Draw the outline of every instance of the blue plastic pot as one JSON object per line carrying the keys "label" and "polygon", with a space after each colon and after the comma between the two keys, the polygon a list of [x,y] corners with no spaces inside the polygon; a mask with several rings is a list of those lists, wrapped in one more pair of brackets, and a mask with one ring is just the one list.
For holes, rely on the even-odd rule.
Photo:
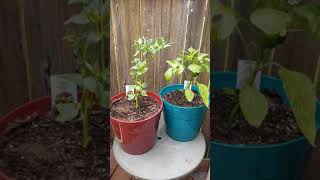
{"label": "blue plastic pot", "polygon": [[[305,165],[312,147],[304,136],[290,141],[282,143],[269,145],[232,145],[221,143],[214,141],[210,141],[211,149],[211,179],[214,180],[301,180],[303,175]],[[236,84],[236,73],[224,72],[219,72],[211,74],[211,81],[214,89],[230,88],[234,88]],[[261,89],[273,91],[278,93],[286,103],[288,102],[283,87],[282,81],[278,79],[263,75],[261,83]],[[317,127],[319,127],[320,109],[319,102],[317,105]]]}
{"label": "blue plastic pot", "polygon": [[[193,107],[184,107],[176,106],[167,102],[163,97],[167,93],[177,90],[183,90],[183,84],[177,84],[168,86],[162,88],[159,94],[162,99],[164,107],[163,108],[164,119],[165,121],[167,133],[169,136],[175,140],[184,142],[191,141],[196,138],[199,132],[201,126],[204,119],[205,113],[207,111],[207,107],[205,105],[201,106]],[[191,90],[198,92],[197,86],[193,86]]]}

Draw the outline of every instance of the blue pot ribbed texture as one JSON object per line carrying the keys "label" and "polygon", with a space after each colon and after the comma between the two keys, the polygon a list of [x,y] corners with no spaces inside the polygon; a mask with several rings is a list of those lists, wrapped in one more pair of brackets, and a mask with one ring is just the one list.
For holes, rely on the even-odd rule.
{"label": "blue pot ribbed texture", "polygon": [[[183,84],[176,84],[170,85],[165,87],[161,89],[159,94],[162,99],[164,107],[163,108],[164,119],[165,121],[167,133],[170,137],[177,141],[183,141],[181,142],[191,141],[196,138],[199,133],[200,128],[204,119],[205,113],[207,111],[207,107],[205,105],[194,107],[183,107],[174,105],[167,102],[163,97],[167,93],[177,90],[183,90]],[[198,92],[197,86],[192,86],[192,90]]]}
{"label": "blue pot ribbed texture", "polygon": [[[210,141],[211,151],[211,180],[302,180],[302,178],[306,162],[309,156],[311,148],[312,148],[305,137],[301,137],[287,142],[277,144],[265,145],[234,145],[226,144],[214,141]],[[236,73],[232,72],[216,72],[211,74],[211,84],[214,89],[231,88],[235,88],[236,82]],[[263,76],[261,82],[261,90],[276,92],[280,95],[284,102],[288,104],[287,97],[283,88],[283,84],[281,80],[268,76]],[[320,109],[319,103],[317,103],[317,112],[316,117],[318,130],[319,129]]]}

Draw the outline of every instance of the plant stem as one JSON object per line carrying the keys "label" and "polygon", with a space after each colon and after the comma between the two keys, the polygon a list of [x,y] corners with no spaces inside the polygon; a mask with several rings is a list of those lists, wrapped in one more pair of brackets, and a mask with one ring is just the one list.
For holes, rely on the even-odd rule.
{"label": "plant stem", "polygon": [[88,147],[90,140],[88,126],[88,120],[89,104],[90,103],[89,100],[88,94],[85,90],[83,97],[84,95],[82,114],[82,118],[81,116],[82,122],[82,129],[83,133],[82,144],[83,148],[87,149],[86,148]]}
{"label": "plant stem", "polygon": [[240,107],[240,105],[238,102],[233,108],[231,112],[229,117],[229,121],[228,121],[230,126],[231,124],[232,126],[233,121],[234,123],[235,118],[234,117],[236,113],[236,111],[237,113]]}
{"label": "plant stem", "polygon": [[[276,50],[274,47],[271,51],[270,58],[269,59],[269,63],[272,63],[274,59],[275,54],[275,50]],[[272,67],[273,66],[269,66],[268,71],[268,75],[271,75]]]}
{"label": "plant stem", "polygon": [[317,90],[317,84],[318,86],[320,71],[319,73],[320,69],[320,57],[319,55],[318,60],[316,70],[314,77],[313,84],[315,90]]}
{"label": "plant stem", "polygon": [[246,58],[250,59],[251,55],[250,56],[250,52],[247,45],[248,45],[248,43],[243,34],[238,25],[237,24],[236,29],[237,31],[241,41],[245,50],[245,54]]}
{"label": "plant stem", "polygon": [[229,56],[230,42],[230,37],[227,38],[225,53],[225,61],[223,70],[226,71],[228,67]]}
{"label": "plant stem", "polygon": [[138,96],[136,96],[135,99],[135,103],[136,109],[138,109],[138,105],[139,107],[138,102]]}
{"label": "plant stem", "polygon": [[104,58],[104,23],[103,25],[104,21],[103,7],[104,3],[103,5],[103,0],[100,0],[100,16],[101,16],[100,20],[100,24],[101,32],[103,35],[103,37],[101,43],[101,72],[103,72],[103,68],[105,67]]}
{"label": "plant stem", "polygon": [[264,57],[264,48],[259,48],[259,57],[257,59],[255,66],[254,71],[251,76],[249,83],[249,85],[253,86],[254,83],[257,75],[258,73],[261,69],[261,62],[263,61]]}
{"label": "plant stem", "polygon": [[27,81],[28,93],[28,97],[30,101],[32,98],[32,82],[30,66],[30,61],[29,54],[26,31],[25,16],[25,14],[23,0],[19,0],[18,2],[19,6],[19,14],[21,27],[22,45],[23,54],[25,62],[26,68]]}

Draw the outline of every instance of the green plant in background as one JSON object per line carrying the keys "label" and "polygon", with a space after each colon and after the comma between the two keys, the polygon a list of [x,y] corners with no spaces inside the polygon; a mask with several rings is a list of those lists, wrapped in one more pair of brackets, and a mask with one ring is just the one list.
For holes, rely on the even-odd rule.
{"label": "green plant in background", "polygon": [[[170,43],[166,43],[166,41],[162,37],[155,39],[146,39],[143,37],[135,41],[133,46],[135,47],[136,51],[134,55],[135,58],[134,58],[132,62],[133,66],[130,69],[130,74],[132,77],[134,81],[134,93],[132,94],[128,94],[127,96],[128,100],[132,100],[135,99],[136,108],[138,108],[139,107],[138,100],[140,96],[147,96],[147,94],[146,90],[147,84],[144,79],[144,76],[148,69],[150,64],[156,59],[156,56],[161,50],[170,46]],[[140,55],[140,57],[136,56]]]}
{"label": "green plant in background", "polygon": [[[279,64],[272,62],[267,62],[266,58],[268,53],[278,45],[284,42],[291,27],[297,28],[301,22],[295,16],[306,19],[310,26],[306,26],[313,35],[319,35],[319,9],[314,7],[298,4],[290,7],[284,0],[276,0],[268,1],[256,0],[253,6],[252,13],[247,16],[242,16],[237,12],[221,3],[221,1],[213,0],[213,23],[217,28],[212,29],[212,34],[216,40],[223,40],[229,37],[235,31],[242,42],[247,57],[253,57],[255,60],[255,66],[253,72],[250,72],[250,76],[240,90],[237,104],[230,115],[230,124],[234,123],[234,114],[240,110],[249,124],[255,127],[259,127],[265,118],[268,110],[268,103],[266,98],[254,85],[254,81],[258,73],[266,68],[277,67],[280,78],[284,84],[284,88],[297,123],[302,132],[311,144],[315,144],[316,132],[315,118],[316,106],[316,97],[314,91],[314,87],[310,79],[305,75],[301,73],[289,70]],[[258,35],[257,41],[249,43],[243,34],[240,27],[240,22]],[[252,53],[248,47],[253,43],[257,53]]]}
{"label": "green plant in background", "polygon": [[210,60],[208,54],[202,53],[198,50],[192,49],[194,48],[189,48],[186,52],[182,52],[177,58],[173,60],[167,61],[169,67],[165,73],[164,76],[166,81],[171,81],[174,76],[179,76],[180,78],[180,82],[181,82],[183,75],[184,72],[189,72],[185,74],[187,74],[189,78],[188,81],[190,82],[185,89],[185,95],[186,99],[191,103],[195,95],[193,91],[191,90],[191,86],[194,85],[198,87],[199,93],[202,98],[203,101],[206,106],[209,107],[209,93],[210,81],[208,82],[208,86],[204,84],[202,84],[196,80],[198,76],[202,73],[210,73]]}
{"label": "green plant in background", "polygon": [[81,7],[80,13],[74,15],[65,22],[66,26],[70,27],[67,31],[64,39],[69,43],[78,62],[79,66],[79,73],[65,75],[64,78],[77,84],[81,93],[80,100],[77,104],[71,103],[61,103],[56,105],[56,108],[59,113],[57,119],[58,121],[62,122],[74,119],[79,114],[82,122],[82,147],[87,148],[90,142],[88,123],[89,115],[94,106],[97,106],[107,108],[109,101],[107,89],[107,85],[109,81],[108,77],[109,71],[107,66],[105,53],[106,49],[107,38],[109,34],[109,1],[105,0],[70,0],[67,2],[71,5],[75,4]]}

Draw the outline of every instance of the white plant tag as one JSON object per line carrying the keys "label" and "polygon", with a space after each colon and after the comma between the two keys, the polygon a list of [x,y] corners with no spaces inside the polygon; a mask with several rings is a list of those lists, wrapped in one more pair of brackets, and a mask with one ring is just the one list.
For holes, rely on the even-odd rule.
{"label": "white plant tag", "polygon": [[[239,60],[238,63],[237,77],[237,81],[236,88],[238,89],[242,88],[249,79],[251,74],[254,70],[256,62],[255,61],[245,60]],[[261,71],[259,71],[256,76],[255,79],[254,84],[257,89],[260,89],[261,77]]]}
{"label": "white plant tag", "polygon": [[50,78],[51,83],[51,87],[52,107],[53,107],[58,103],[77,103],[77,87],[76,83],[72,82],[68,80],[63,77],[64,75],[62,74],[60,75],[52,75]]}
{"label": "white plant tag", "polygon": [[129,94],[134,94],[134,87],[136,86],[132,85],[125,85],[126,95],[127,96]]}
{"label": "white plant tag", "polygon": [[190,84],[190,81],[186,80],[184,80],[184,90],[189,86],[189,88],[191,91],[191,86],[188,85]]}

